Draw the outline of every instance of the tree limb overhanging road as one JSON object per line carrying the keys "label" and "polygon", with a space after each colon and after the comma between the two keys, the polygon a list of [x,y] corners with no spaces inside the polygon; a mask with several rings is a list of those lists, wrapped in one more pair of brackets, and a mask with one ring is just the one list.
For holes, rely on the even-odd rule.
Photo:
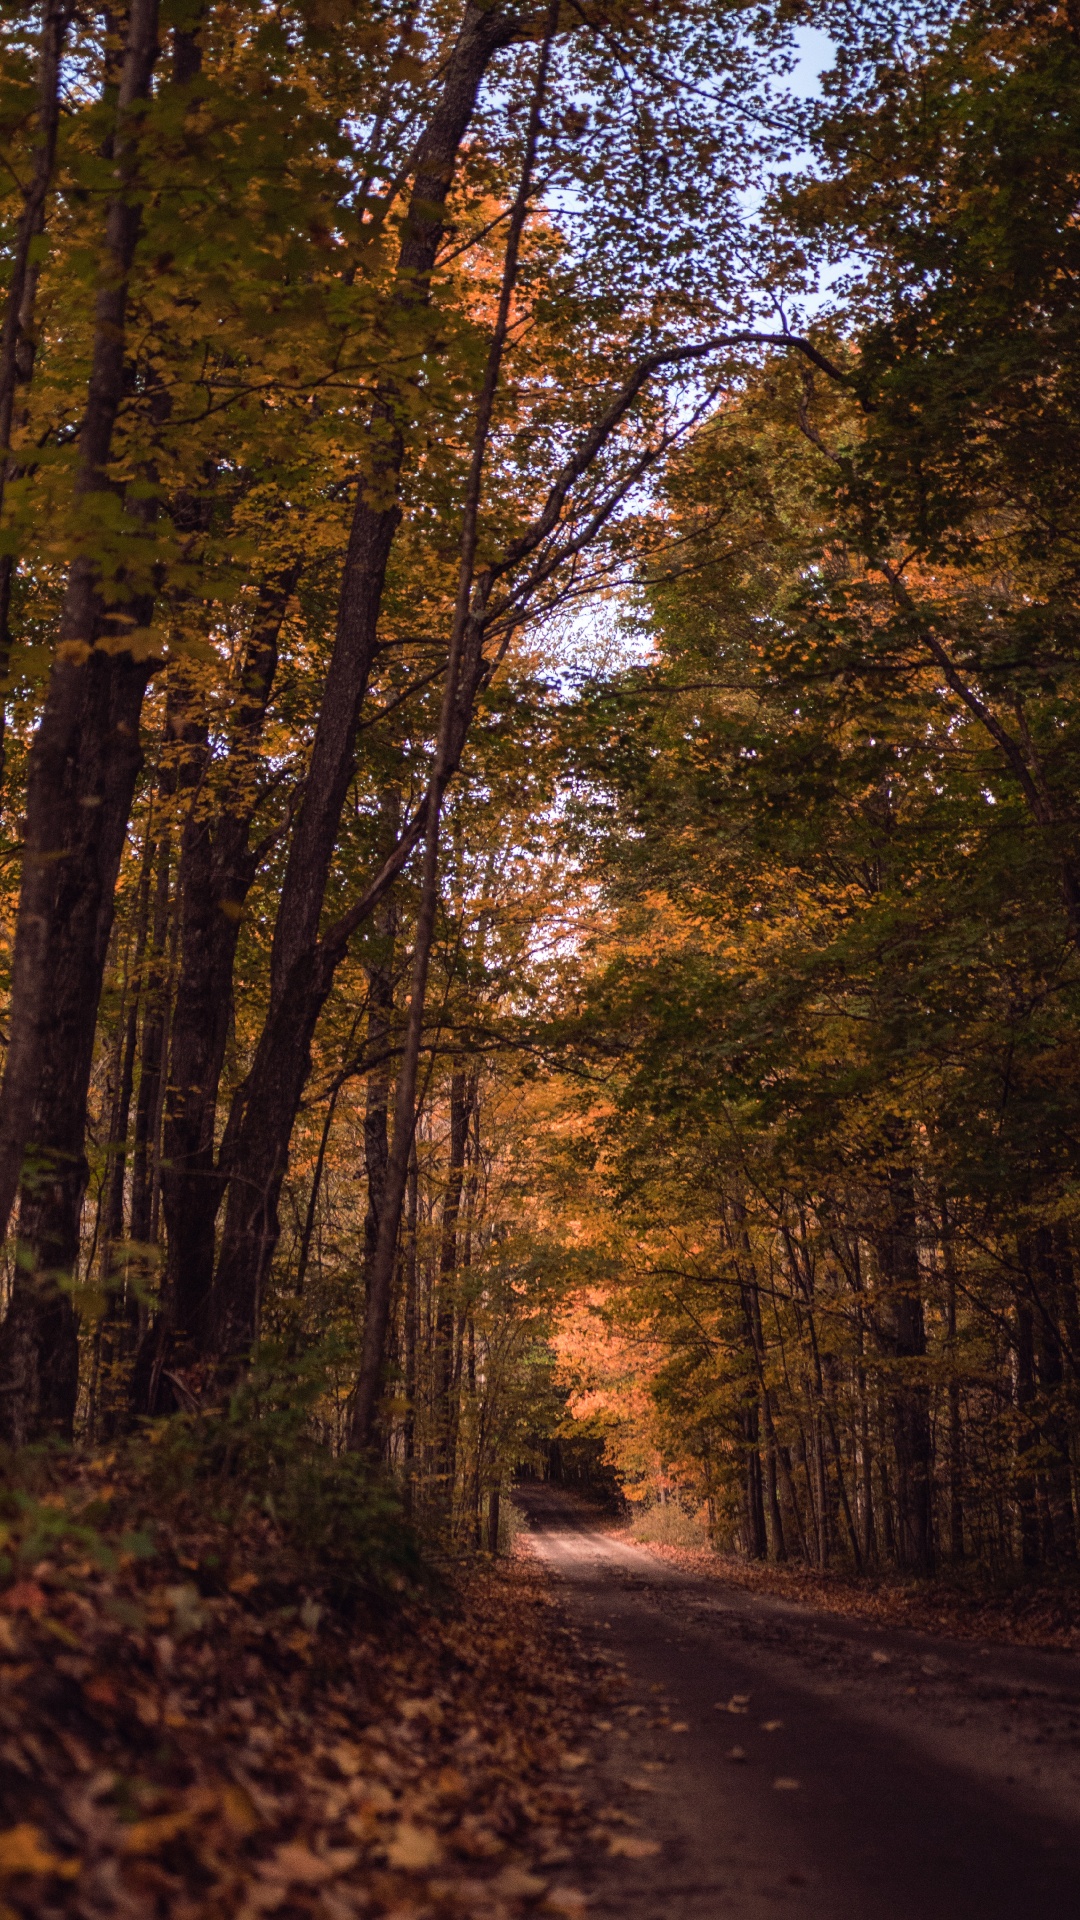
{"label": "tree limb overhanging road", "polygon": [[594,1913],[643,1920],[753,1920],[784,1913],[820,1920],[1073,1920],[1080,1911],[1080,1660],[1066,1654],[955,1641],[833,1616],[690,1574],[611,1535],[601,1516],[553,1488],[526,1484],[515,1496],[528,1521],[528,1542],[554,1578],[560,1604],[587,1647],[612,1666],[617,1700],[601,1735],[600,1789],[636,1823],[626,1831],[660,1843],[653,1855],[604,1859],[587,1885]]}

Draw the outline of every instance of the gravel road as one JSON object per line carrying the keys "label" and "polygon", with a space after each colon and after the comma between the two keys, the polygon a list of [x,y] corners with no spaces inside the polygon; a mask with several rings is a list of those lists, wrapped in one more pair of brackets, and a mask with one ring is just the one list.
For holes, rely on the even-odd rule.
{"label": "gravel road", "polygon": [[613,1856],[601,1845],[585,1886],[593,1913],[643,1920],[761,1920],[789,1914],[803,1920],[1080,1920],[1080,1659],[1070,1655],[961,1642],[839,1618],[692,1575],[609,1536],[581,1503],[543,1486],[524,1486],[515,1497],[528,1523],[530,1545],[551,1574],[568,1621],[614,1670],[617,1703],[591,1734],[590,1790],[597,1798],[599,1825],[616,1836]]}

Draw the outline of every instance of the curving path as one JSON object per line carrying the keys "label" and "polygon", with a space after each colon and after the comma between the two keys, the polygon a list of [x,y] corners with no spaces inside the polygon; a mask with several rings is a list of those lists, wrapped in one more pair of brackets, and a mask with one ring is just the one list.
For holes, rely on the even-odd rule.
{"label": "curving path", "polygon": [[602,1520],[574,1498],[537,1484],[516,1492],[533,1550],[549,1569],[569,1621],[615,1670],[619,1703],[599,1726],[601,1823],[635,1843],[651,1838],[659,1850],[641,1860],[599,1855],[587,1889],[593,1913],[635,1920],[936,1920],[1080,1920],[1080,1657],[1031,1650],[991,1648],[841,1619],[681,1572],[655,1556],[609,1537]]}

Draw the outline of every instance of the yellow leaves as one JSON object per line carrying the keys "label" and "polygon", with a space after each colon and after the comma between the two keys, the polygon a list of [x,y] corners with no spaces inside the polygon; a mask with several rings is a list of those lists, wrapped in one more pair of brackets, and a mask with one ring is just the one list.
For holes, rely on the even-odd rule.
{"label": "yellow leaves", "polygon": [[0,1834],[0,1873],[12,1875],[54,1875],[69,1879],[76,1877],[80,1869],[80,1861],[76,1858],[64,1859],[50,1851],[44,1843],[40,1829],[31,1823],[23,1821]]}
{"label": "yellow leaves", "polygon": [[182,1807],[135,1822],[123,1831],[123,1848],[126,1853],[134,1857],[156,1855],[181,1836],[187,1834],[201,1821],[219,1818],[230,1834],[241,1839],[247,1838],[259,1828],[261,1822],[248,1793],[232,1781],[219,1786],[207,1785],[190,1790]]}

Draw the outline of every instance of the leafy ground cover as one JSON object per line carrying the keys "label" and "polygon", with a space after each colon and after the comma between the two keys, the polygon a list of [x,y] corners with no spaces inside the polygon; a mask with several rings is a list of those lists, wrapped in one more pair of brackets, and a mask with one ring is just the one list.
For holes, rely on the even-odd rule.
{"label": "leafy ground cover", "polygon": [[573,1915],[585,1904],[574,1883],[575,1861],[597,1844],[581,1782],[580,1734],[604,1689],[545,1596],[538,1571],[525,1559],[431,1580],[398,1515],[396,1556],[388,1512],[364,1522],[380,1546],[373,1563],[342,1580],[341,1525],[333,1562],[298,1552],[298,1519],[278,1512],[272,1495],[231,1501],[209,1476],[198,1489],[176,1467],[109,1456],[66,1465],[44,1458],[5,1484],[0,1599],[0,1916],[126,1916],[137,1920],[252,1920],[258,1915],[454,1920],[463,1915],[509,1920],[532,1909]]}
{"label": "leafy ground cover", "polygon": [[626,1531],[620,1536],[695,1574],[711,1576],[742,1589],[802,1603],[836,1614],[875,1620],[881,1624],[986,1641],[1080,1650],[1080,1584],[1064,1576],[1057,1584],[1044,1580],[991,1589],[983,1572],[966,1581],[960,1576],[906,1581],[895,1574],[857,1577],[847,1573],[750,1563],[706,1549],[674,1545]]}

